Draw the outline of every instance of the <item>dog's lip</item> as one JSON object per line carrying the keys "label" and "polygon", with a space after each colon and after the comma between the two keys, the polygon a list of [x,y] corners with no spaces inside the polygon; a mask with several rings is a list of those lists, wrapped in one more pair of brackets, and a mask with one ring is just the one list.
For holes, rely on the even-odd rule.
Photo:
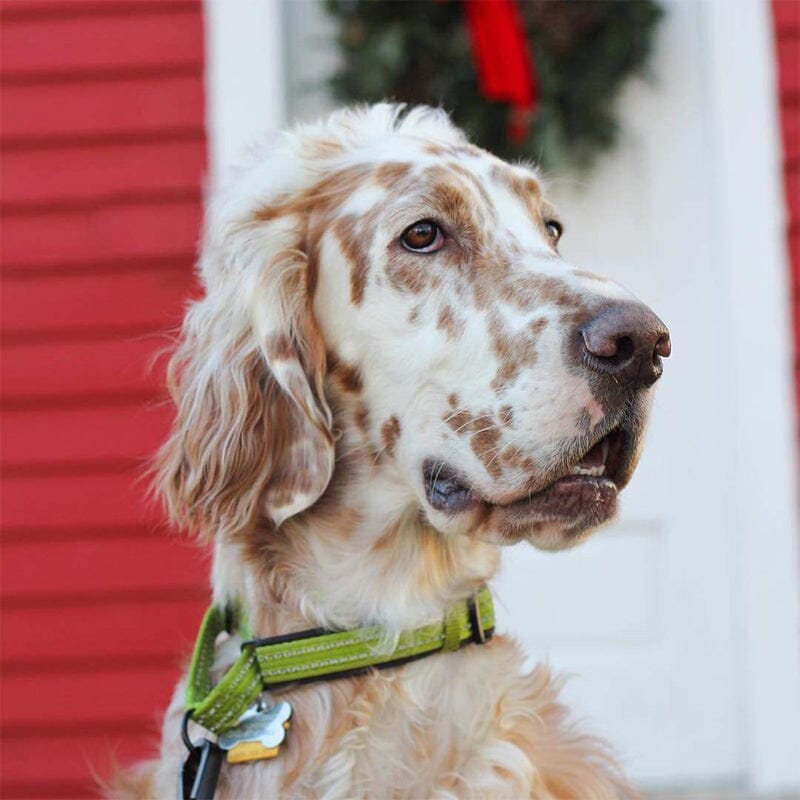
{"label": "dog's lip", "polygon": [[595,511],[606,508],[611,513],[620,489],[611,478],[580,475],[568,475],[554,481],[544,488],[507,503],[485,504],[489,511],[499,514],[510,523],[524,523],[533,517],[538,521],[549,520],[553,521],[558,520],[568,521],[583,518],[589,510]]}
{"label": "dog's lip", "polygon": [[[451,515],[473,511],[478,507],[489,513],[495,510],[515,517],[533,514],[555,518],[578,516],[586,505],[609,504],[615,500],[620,488],[619,477],[626,473],[633,449],[630,435],[618,427],[608,432],[577,457],[546,476],[543,483],[539,475],[519,491],[495,495],[482,492],[472,484],[464,474],[441,460],[427,459],[422,467],[427,501],[435,510]],[[604,474],[575,474],[574,470],[580,466],[586,471],[599,466],[598,456],[602,450]]]}

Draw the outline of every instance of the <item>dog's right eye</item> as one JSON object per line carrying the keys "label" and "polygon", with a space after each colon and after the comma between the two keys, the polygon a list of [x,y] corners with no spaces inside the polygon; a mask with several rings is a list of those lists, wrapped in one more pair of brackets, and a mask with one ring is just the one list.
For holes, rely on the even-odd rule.
{"label": "dog's right eye", "polygon": [[430,220],[421,220],[408,227],[401,236],[401,242],[405,248],[413,252],[420,252],[425,253],[434,252],[440,249],[444,243],[444,237],[440,227],[434,222]]}

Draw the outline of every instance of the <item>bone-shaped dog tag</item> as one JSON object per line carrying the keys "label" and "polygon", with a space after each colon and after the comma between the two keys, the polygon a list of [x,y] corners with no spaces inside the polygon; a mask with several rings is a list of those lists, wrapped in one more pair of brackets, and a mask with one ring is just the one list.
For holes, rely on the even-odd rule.
{"label": "bone-shaped dog tag", "polygon": [[277,757],[291,723],[292,707],[287,701],[281,701],[268,707],[255,706],[244,713],[235,727],[226,731],[219,736],[218,742],[220,747],[227,751],[227,761],[232,764]]}

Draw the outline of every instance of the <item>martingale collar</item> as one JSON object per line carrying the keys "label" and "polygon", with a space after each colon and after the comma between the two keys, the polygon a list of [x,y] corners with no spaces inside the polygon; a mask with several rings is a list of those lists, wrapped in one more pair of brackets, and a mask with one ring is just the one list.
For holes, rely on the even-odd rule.
{"label": "martingale collar", "polygon": [[[243,608],[224,608],[214,605],[208,609],[200,627],[189,671],[185,704],[187,717],[218,736],[237,725],[241,717],[258,699],[262,692],[289,684],[330,679],[398,665],[441,651],[453,651],[468,643],[483,644],[492,636],[495,623],[493,603],[489,588],[483,587],[470,597],[457,602],[447,609],[443,619],[402,633],[392,651],[385,654],[380,647],[386,632],[380,625],[341,631],[313,630],[263,639],[253,639]],[[214,658],[216,639],[223,631],[236,632],[244,639],[240,656],[216,685],[212,685],[211,670]]]}

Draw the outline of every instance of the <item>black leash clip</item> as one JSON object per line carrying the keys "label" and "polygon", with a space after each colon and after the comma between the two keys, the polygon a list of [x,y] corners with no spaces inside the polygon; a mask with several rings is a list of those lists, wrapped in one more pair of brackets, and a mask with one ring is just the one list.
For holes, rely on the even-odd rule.
{"label": "black leash clip", "polygon": [[197,744],[193,743],[188,735],[188,722],[192,712],[188,711],[184,716],[181,733],[184,742],[189,752],[179,776],[179,787],[178,796],[179,800],[213,800],[225,751],[216,744],[207,739],[203,739]]}

